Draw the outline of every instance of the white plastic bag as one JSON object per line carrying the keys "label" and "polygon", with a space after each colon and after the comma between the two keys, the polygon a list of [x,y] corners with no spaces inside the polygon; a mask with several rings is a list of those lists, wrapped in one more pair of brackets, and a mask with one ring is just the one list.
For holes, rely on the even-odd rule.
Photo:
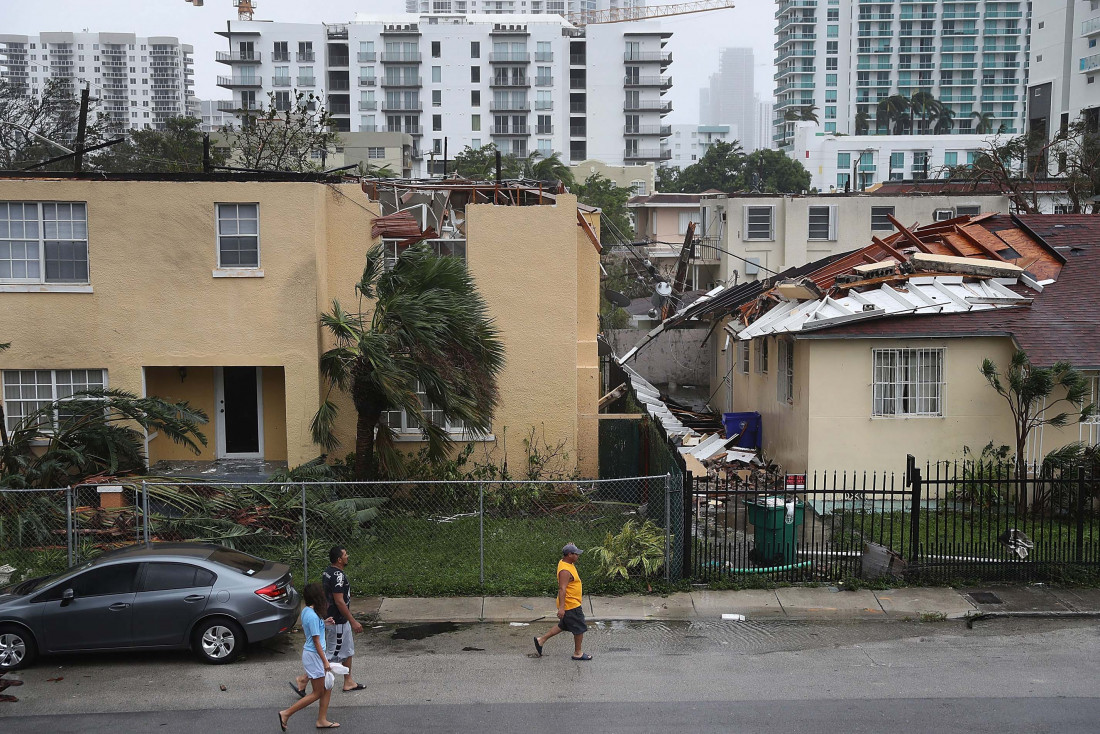
{"label": "white plastic bag", "polygon": [[335,678],[334,673],[330,670],[325,673],[324,684],[326,690],[330,690],[334,687]]}

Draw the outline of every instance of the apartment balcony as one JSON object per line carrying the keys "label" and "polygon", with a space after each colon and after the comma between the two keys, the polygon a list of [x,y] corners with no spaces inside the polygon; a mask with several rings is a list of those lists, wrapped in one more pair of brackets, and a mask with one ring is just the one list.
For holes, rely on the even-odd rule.
{"label": "apartment balcony", "polygon": [[[890,80],[857,80],[856,85],[857,88],[888,88],[892,85]],[[805,89],[806,88],[812,89],[815,88],[811,85],[810,87],[800,87]]]}
{"label": "apartment balcony", "polygon": [[240,87],[251,88],[258,88],[262,86],[261,77],[230,77],[218,76],[216,81],[218,86],[230,88]]}
{"label": "apartment balcony", "polygon": [[520,24],[496,23],[490,31],[490,35],[517,36],[529,36],[530,34],[526,25]]}
{"label": "apartment balcony", "polygon": [[388,132],[405,133],[413,135],[422,135],[422,126],[416,125],[396,125],[394,126],[378,126],[377,131],[382,132]]}
{"label": "apartment balcony", "polygon": [[[781,70],[774,75],[773,79],[777,81],[782,78],[794,74],[812,74],[816,71],[816,67],[812,66],[793,66]],[[888,65],[883,68],[893,68]]]}
{"label": "apartment balcony", "polygon": [[328,40],[348,40],[348,29],[346,25],[332,25],[326,27],[326,36]]}
{"label": "apartment balcony", "polygon": [[998,46],[994,44],[992,45],[986,45],[982,47],[982,51],[986,53],[1014,53],[1022,50],[1022,46],[1018,44],[1006,44]]}
{"label": "apartment balcony", "polygon": [[669,149],[663,149],[659,148],[653,149],[628,149],[624,150],[624,160],[629,161],[657,161],[670,160],[673,152]]}
{"label": "apartment balcony", "polygon": [[976,85],[976,80],[971,78],[969,79],[963,78],[965,79],[951,80],[940,80],[940,87],[972,87]]}
{"label": "apartment balcony", "polygon": [[1095,54],[1081,58],[1079,64],[1079,72],[1088,72],[1100,68],[1100,54]]}
{"label": "apartment balcony", "polygon": [[376,110],[378,106],[378,102],[375,100],[360,100],[358,103],[358,109],[361,111]]}
{"label": "apartment balcony", "polygon": [[374,62],[377,60],[377,54],[374,52],[357,52],[357,61],[361,63]]}
{"label": "apartment balcony", "polygon": [[937,17],[935,12],[915,13],[906,10],[899,15],[899,19],[905,21],[910,21],[933,20]]}
{"label": "apartment balcony", "polygon": [[280,52],[273,52],[271,60],[276,63],[281,62],[288,62],[291,60],[291,56],[289,52],[284,53]]}
{"label": "apartment balcony", "polygon": [[575,138],[586,137],[586,126],[570,126],[569,131],[570,137]]}
{"label": "apartment balcony", "polygon": [[291,77],[279,77],[277,76],[272,78],[272,87],[288,87],[292,86],[292,82]]}
{"label": "apartment balcony", "polygon": [[1085,37],[1100,34],[1100,17],[1096,17],[1082,22],[1080,36]]}
{"label": "apartment balcony", "polygon": [[586,65],[586,56],[582,54],[571,54],[569,57],[570,65],[575,66],[582,66]]}
{"label": "apartment balcony", "polygon": [[534,103],[534,110],[553,110],[553,102],[549,100],[536,100]]}
{"label": "apartment balcony", "polygon": [[945,61],[940,64],[940,69],[944,70],[967,69],[974,69],[978,68],[978,62],[974,61],[961,61],[957,62],[951,61]]}
{"label": "apartment balcony", "polygon": [[945,46],[940,50],[944,54],[971,53],[976,53],[978,50],[977,44],[971,45],[960,45]]}
{"label": "apartment balcony", "polygon": [[798,15],[786,16],[777,24],[773,30],[775,35],[779,35],[782,30],[793,25],[816,25],[816,17],[812,14],[799,16]]}
{"label": "apartment balcony", "polygon": [[540,52],[536,51],[534,58],[535,62],[544,63],[552,62],[554,57],[553,51],[547,52]]}
{"label": "apartment balcony", "polygon": [[981,98],[981,102],[1014,102],[1019,101],[1019,95],[1011,94],[1005,94],[987,95],[983,94]]}
{"label": "apartment balcony", "polygon": [[868,70],[890,70],[894,68],[893,64],[882,62],[873,63],[867,62],[859,62],[856,67],[857,71]]}
{"label": "apartment balcony", "polygon": [[535,131],[536,135],[552,135],[554,132],[554,125],[537,125]]}
{"label": "apartment balcony", "polygon": [[310,51],[308,52],[296,52],[296,62],[316,62],[316,56],[315,52]]}
{"label": "apartment balcony", "polygon": [[382,31],[382,35],[396,35],[417,36],[421,35],[418,25],[414,23],[408,24],[389,24],[385,25]]}
{"label": "apartment balcony", "polygon": [[985,37],[1015,36],[1019,36],[1022,32],[1020,28],[993,28],[995,29],[985,28],[984,33]]}
{"label": "apartment balcony", "polygon": [[861,22],[870,21],[888,21],[894,19],[894,14],[889,12],[885,13],[881,13],[859,14],[856,19]]}
{"label": "apartment balcony", "polygon": [[532,105],[527,101],[497,101],[495,100],[490,102],[489,108],[491,112],[525,112],[530,110]]}
{"label": "apartment balcony", "polygon": [[959,94],[957,95],[941,95],[939,101],[946,103],[955,103],[974,102],[978,100],[975,94]]}
{"label": "apartment balcony", "polygon": [[382,103],[382,111],[387,112],[403,112],[418,113],[422,111],[424,104],[420,101],[387,100]]}
{"label": "apartment balcony", "polygon": [[586,114],[586,105],[583,101],[579,103],[570,102],[569,110],[570,114]]}
{"label": "apartment balcony", "polygon": [[624,61],[627,63],[637,63],[658,62],[665,66],[672,64],[672,54],[663,52],[631,52],[629,51],[624,54]]}
{"label": "apartment balcony", "polygon": [[526,52],[493,52],[489,54],[489,63],[521,63],[525,64],[530,62],[531,54]]}
{"label": "apartment balcony", "polygon": [[671,125],[639,125],[635,126],[628,126],[624,127],[624,136],[630,137],[641,136],[654,136],[667,137],[672,134]]}
{"label": "apartment balcony", "polygon": [[554,78],[551,76],[537,76],[535,78],[534,85],[537,87],[552,87],[554,84]]}
{"label": "apartment balcony", "polygon": [[216,62],[229,64],[240,63],[249,63],[254,64],[262,62],[261,52],[255,52],[251,54],[247,54],[216,52]]}
{"label": "apartment balcony", "polygon": [[990,86],[994,85],[999,86],[1016,86],[1019,84],[1019,80],[1014,77],[1002,77],[997,78],[993,78],[982,79],[982,86]]}
{"label": "apartment balcony", "polygon": [[316,77],[308,77],[298,76],[296,79],[297,87],[312,87],[316,86]]}
{"label": "apartment balcony", "polygon": [[522,126],[518,127],[514,126],[493,126],[490,130],[491,136],[504,137],[529,137],[531,133],[530,127]]}
{"label": "apartment balcony", "polygon": [[976,11],[943,11],[942,16],[943,20],[955,19],[977,19],[980,17],[980,13]]}
{"label": "apartment balcony", "polygon": [[385,88],[418,88],[423,86],[422,77],[384,77],[381,82],[381,86]]}
{"label": "apartment balcony", "polygon": [[793,10],[800,8],[816,8],[818,4],[817,0],[786,0],[780,2],[776,11],[776,16],[779,17]]}
{"label": "apartment balcony", "polygon": [[350,88],[350,80],[346,79],[334,78],[329,80],[329,91],[348,91]]}
{"label": "apartment balcony", "polygon": [[490,88],[527,88],[531,86],[530,78],[525,77],[493,77],[489,82]]}
{"label": "apartment balcony", "polygon": [[788,58],[814,58],[816,54],[813,48],[809,49],[791,49],[779,55],[775,60],[776,65]]}
{"label": "apartment balcony", "polygon": [[328,62],[328,68],[345,68],[350,66],[350,57],[345,55],[334,56],[330,55]]}
{"label": "apartment balcony", "polygon": [[816,33],[791,33],[781,38],[773,44],[773,49],[778,49],[791,43],[802,41],[808,41],[816,39]]}
{"label": "apartment balcony", "polygon": [[941,35],[945,37],[953,37],[962,36],[966,37],[971,36],[977,36],[979,32],[977,28],[964,28],[960,29],[941,29]]}
{"label": "apartment balcony", "polygon": [[672,77],[646,76],[632,77],[628,76],[624,78],[624,87],[629,88],[657,88],[663,90],[669,90],[672,86]]}
{"label": "apartment balcony", "polygon": [[1020,68],[1021,64],[1017,61],[982,61],[982,69],[1015,69]]}
{"label": "apartment balcony", "polygon": [[639,100],[637,101],[625,101],[624,106],[624,112],[645,111],[657,111],[663,114],[668,113],[672,111],[672,103],[660,100]]}
{"label": "apartment balcony", "polygon": [[261,108],[255,103],[251,103],[247,104],[232,100],[223,100],[216,103],[216,108],[219,112],[234,113],[246,112],[259,110]]}
{"label": "apartment balcony", "polygon": [[333,115],[345,116],[350,114],[350,104],[346,103],[342,103],[330,102],[328,111]]}
{"label": "apartment balcony", "polygon": [[1018,19],[1023,17],[1023,11],[986,11],[984,14],[984,18],[991,19]]}
{"label": "apartment balcony", "polygon": [[868,48],[862,48],[858,49],[857,53],[867,55],[892,54],[894,50],[891,46],[885,46],[884,47]]}
{"label": "apartment balcony", "polygon": [[375,87],[377,83],[377,77],[358,77],[358,87]]}
{"label": "apartment balcony", "polygon": [[[857,30],[857,37],[862,38],[889,38],[894,36],[894,32],[889,29],[883,30],[876,29],[872,30]],[[899,31],[898,35],[912,35],[912,32]]]}

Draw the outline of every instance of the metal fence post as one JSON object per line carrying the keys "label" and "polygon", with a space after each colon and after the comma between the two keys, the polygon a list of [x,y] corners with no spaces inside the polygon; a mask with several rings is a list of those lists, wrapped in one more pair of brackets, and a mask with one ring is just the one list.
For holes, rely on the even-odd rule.
{"label": "metal fence post", "polygon": [[304,576],[303,581],[303,585],[308,583],[308,548],[307,525],[306,492],[306,486],[304,482],[300,485],[302,509],[302,540],[303,570]]}
{"label": "metal fence post", "polygon": [[922,486],[921,470],[917,467],[913,467],[910,477],[912,492],[910,526],[910,553],[909,564],[916,564],[919,553],[919,530],[920,520],[919,516]]}
{"label": "metal fence post", "polygon": [[72,492],[71,485],[66,487],[66,498],[67,502],[66,521],[67,556],[68,566],[71,568],[74,564],[74,532]]}
{"label": "metal fence post", "polygon": [[1076,537],[1075,558],[1076,562],[1081,563],[1084,559],[1084,528],[1086,483],[1085,482],[1085,468],[1080,465],[1077,470]]}
{"label": "metal fence post", "polygon": [[671,472],[666,472],[665,479],[665,490],[664,494],[665,506],[665,561],[664,565],[665,571],[665,579],[666,583],[670,582],[671,568],[671,542],[670,538],[671,534],[671,499],[672,477]]}
{"label": "metal fence post", "polygon": [[484,566],[484,553],[485,549],[484,538],[484,482],[479,482],[479,550],[480,584],[483,588],[485,581]]}
{"label": "metal fence post", "polygon": [[149,544],[150,540],[150,531],[149,508],[149,499],[147,482],[143,480],[142,485],[142,500],[144,520],[143,524],[144,528],[144,541]]}

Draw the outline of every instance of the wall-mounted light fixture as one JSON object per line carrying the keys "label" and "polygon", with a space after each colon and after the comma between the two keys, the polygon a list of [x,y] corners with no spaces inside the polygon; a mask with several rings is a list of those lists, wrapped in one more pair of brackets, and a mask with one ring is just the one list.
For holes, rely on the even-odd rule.
{"label": "wall-mounted light fixture", "polygon": [[179,376],[182,383],[186,378],[188,373],[186,366],[180,366],[178,369]]}

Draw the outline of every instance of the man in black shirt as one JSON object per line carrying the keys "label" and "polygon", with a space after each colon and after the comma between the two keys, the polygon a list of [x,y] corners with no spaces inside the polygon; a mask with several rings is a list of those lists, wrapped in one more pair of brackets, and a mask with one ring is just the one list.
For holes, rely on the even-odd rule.
{"label": "man in black shirt", "polygon": [[[331,621],[326,620],[326,657],[333,662],[340,662],[348,668],[348,673],[344,675],[343,692],[363,690],[366,686],[355,681],[351,670],[354,653],[354,639],[353,634],[362,632],[362,625],[353,618],[348,606],[350,602],[350,582],[344,570],[348,564],[348,553],[343,546],[334,546],[329,552],[331,565],[322,573],[322,584],[328,604],[327,614]],[[305,695],[305,676],[300,676],[296,682],[299,696]]]}

